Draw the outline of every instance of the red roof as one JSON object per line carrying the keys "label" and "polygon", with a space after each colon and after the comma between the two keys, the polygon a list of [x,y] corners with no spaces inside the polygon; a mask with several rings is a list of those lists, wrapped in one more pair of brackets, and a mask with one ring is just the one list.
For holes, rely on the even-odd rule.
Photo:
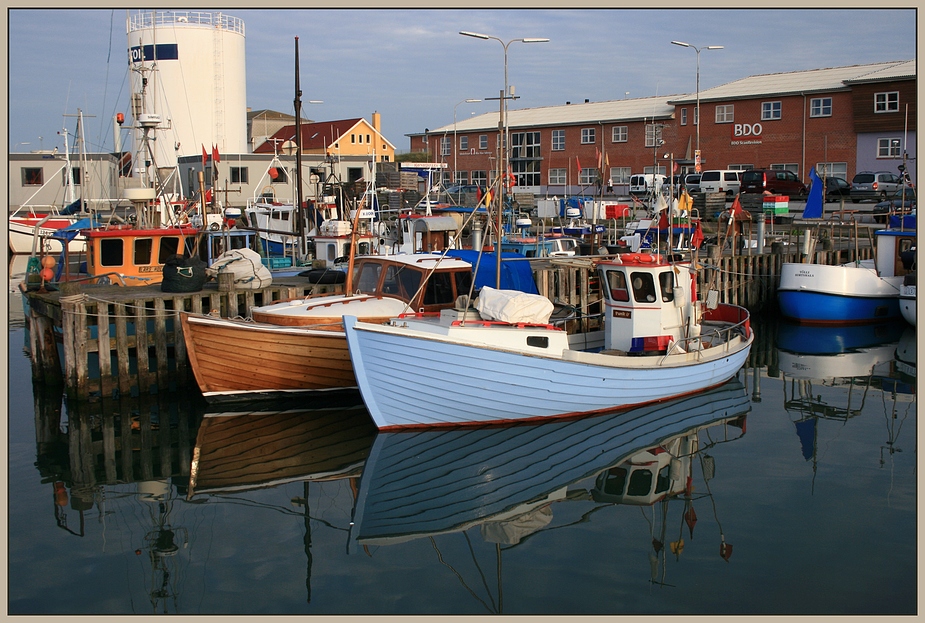
{"label": "red roof", "polygon": [[[343,120],[307,123],[301,125],[302,142],[302,151],[321,150],[337,141],[359,123],[364,120],[361,118]],[[274,153],[274,141],[281,146],[286,140],[294,140],[295,132],[295,124],[282,127],[265,142],[254,149],[254,153]]]}

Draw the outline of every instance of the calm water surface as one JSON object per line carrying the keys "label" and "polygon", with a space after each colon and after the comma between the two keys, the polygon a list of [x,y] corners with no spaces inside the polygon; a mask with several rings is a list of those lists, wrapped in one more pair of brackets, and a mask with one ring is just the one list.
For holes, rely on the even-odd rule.
{"label": "calm water surface", "polygon": [[378,435],[357,400],[321,410],[279,402],[231,411],[205,406],[197,396],[123,400],[71,408],[52,390],[32,387],[25,330],[14,317],[9,334],[9,614],[915,614],[917,601],[915,335],[910,327],[809,333],[792,326],[759,325],[759,342],[738,379],[708,395],[613,416],[496,430]]}

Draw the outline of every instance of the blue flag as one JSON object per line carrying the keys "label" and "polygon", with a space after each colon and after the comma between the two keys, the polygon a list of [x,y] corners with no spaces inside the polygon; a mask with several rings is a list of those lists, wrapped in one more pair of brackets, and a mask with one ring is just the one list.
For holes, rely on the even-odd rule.
{"label": "blue flag", "polygon": [[814,167],[810,172],[810,181],[811,179],[810,189],[802,217],[805,219],[812,218],[821,218],[823,212],[824,194],[824,185],[822,180],[818,176]]}

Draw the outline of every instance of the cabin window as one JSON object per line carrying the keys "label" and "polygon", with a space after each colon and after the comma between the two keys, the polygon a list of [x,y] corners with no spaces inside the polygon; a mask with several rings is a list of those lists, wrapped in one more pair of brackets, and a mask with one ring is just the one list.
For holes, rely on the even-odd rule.
{"label": "cabin window", "polygon": [[666,466],[659,470],[657,479],[655,493],[661,493],[669,490],[670,482],[670,466]]}
{"label": "cabin window", "polygon": [[627,469],[620,467],[610,469],[606,472],[606,476],[601,488],[603,493],[613,495],[622,495],[627,481]]}
{"label": "cabin window", "polygon": [[378,286],[382,265],[368,262],[362,265],[357,280],[357,287],[360,292],[370,294],[375,293]]}
{"label": "cabin window", "polygon": [[160,264],[164,264],[169,256],[174,255],[179,253],[180,243],[180,237],[169,236],[161,238],[158,255],[158,261]]}
{"label": "cabin window", "polygon": [[627,491],[627,495],[634,496],[647,496],[651,490],[653,476],[651,472],[646,469],[640,469],[633,472],[630,477]]}
{"label": "cabin window", "polygon": [[153,244],[153,239],[149,238],[139,238],[134,241],[133,261],[134,265],[151,265]]}
{"label": "cabin window", "polygon": [[646,302],[651,303],[656,301],[656,290],[654,284],[653,276],[649,273],[637,272],[632,272],[632,283],[634,299],[638,302]]}
{"label": "cabin window", "polygon": [[328,244],[330,245],[325,245],[327,248],[326,258],[329,262],[333,262],[336,258],[336,244]]}
{"label": "cabin window", "polygon": [[357,244],[357,255],[371,255],[371,246],[369,242],[361,242]]}
{"label": "cabin window", "polygon": [[611,300],[623,302],[629,301],[629,295],[626,283],[626,279],[624,274],[622,271],[615,270],[607,272],[607,279]]}
{"label": "cabin window", "polygon": [[456,296],[463,295],[463,294],[468,295],[472,287],[472,271],[459,271],[454,274],[454,278],[456,287]]}
{"label": "cabin window", "polygon": [[[453,288],[452,275],[448,273],[435,273],[431,275],[424,293],[423,305],[443,305],[452,304],[455,300],[455,292]],[[408,291],[409,299],[413,291]]]}
{"label": "cabin window", "polygon": [[100,252],[100,266],[122,266],[123,262],[123,239],[102,239],[99,246]]}
{"label": "cabin window", "polygon": [[527,336],[527,345],[532,347],[543,348],[549,348],[549,338],[546,336]]}
{"label": "cabin window", "polygon": [[671,272],[664,272],[659,275],[659,280],[661,288],[662,302],[670,302],[674,300],[674,294],[673,290],[674,286],[674,274]]}

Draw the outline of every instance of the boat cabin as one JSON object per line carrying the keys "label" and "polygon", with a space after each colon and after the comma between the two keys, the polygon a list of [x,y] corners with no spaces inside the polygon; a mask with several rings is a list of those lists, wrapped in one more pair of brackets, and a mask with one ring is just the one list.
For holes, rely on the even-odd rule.
{"label": "boat cabin", "polygon": [[162,282],[164,262],[172,255],[183,254],[188,244],[194,244],[199,230],[194,227],[181,227],[138,229],[128,226],[112,225],[102,229],[84,230],[87,241],[87,275],[101,279],[105,278],[117,285],[152,285]]}
{"label": "boat cabin", "polygon": [[[411,309],[420,312],[437,312],[453,304],[460,295],[468,295],[472,284],[472,266],[461,259],[430,254],[413,254],[415,255],[371,256],[358,258],[353,281],[355,291],[371,295],[396,297],[408,302]],[[423,292],[419,292],[421,284],[427,282]]]}
{"label": "boat cabin", "polygon": [[612,260],[600,262],[598,268],[606,308],[605,321],[605,349],[639,354],[652,353],[664,354],[671,342],[680,342],[686,337],[696,337],[685,334],[696,325],[690,322],[693,278],[686,263],[670,264],[663,255],[644,253],[627,253],[618,255]]}
{"label": "boat cabin", "polygon": [[516,253],[528,258],[539,257],[570,257],[578,254],[579,243],[577,239],[569,237],[531,237],[513,237],[503,240],[501,246],[503,252]]}
{"label": "boat cabin", "polygon": [[907,267],[908,262],[903,261],[904,253],[908,256],[910,251],[914,251],[916,244],[916,229],[907,230],[891,229],[875,231],[876,241],[876,267],[880,277],[902,276],[915,271],[911,264]]}

